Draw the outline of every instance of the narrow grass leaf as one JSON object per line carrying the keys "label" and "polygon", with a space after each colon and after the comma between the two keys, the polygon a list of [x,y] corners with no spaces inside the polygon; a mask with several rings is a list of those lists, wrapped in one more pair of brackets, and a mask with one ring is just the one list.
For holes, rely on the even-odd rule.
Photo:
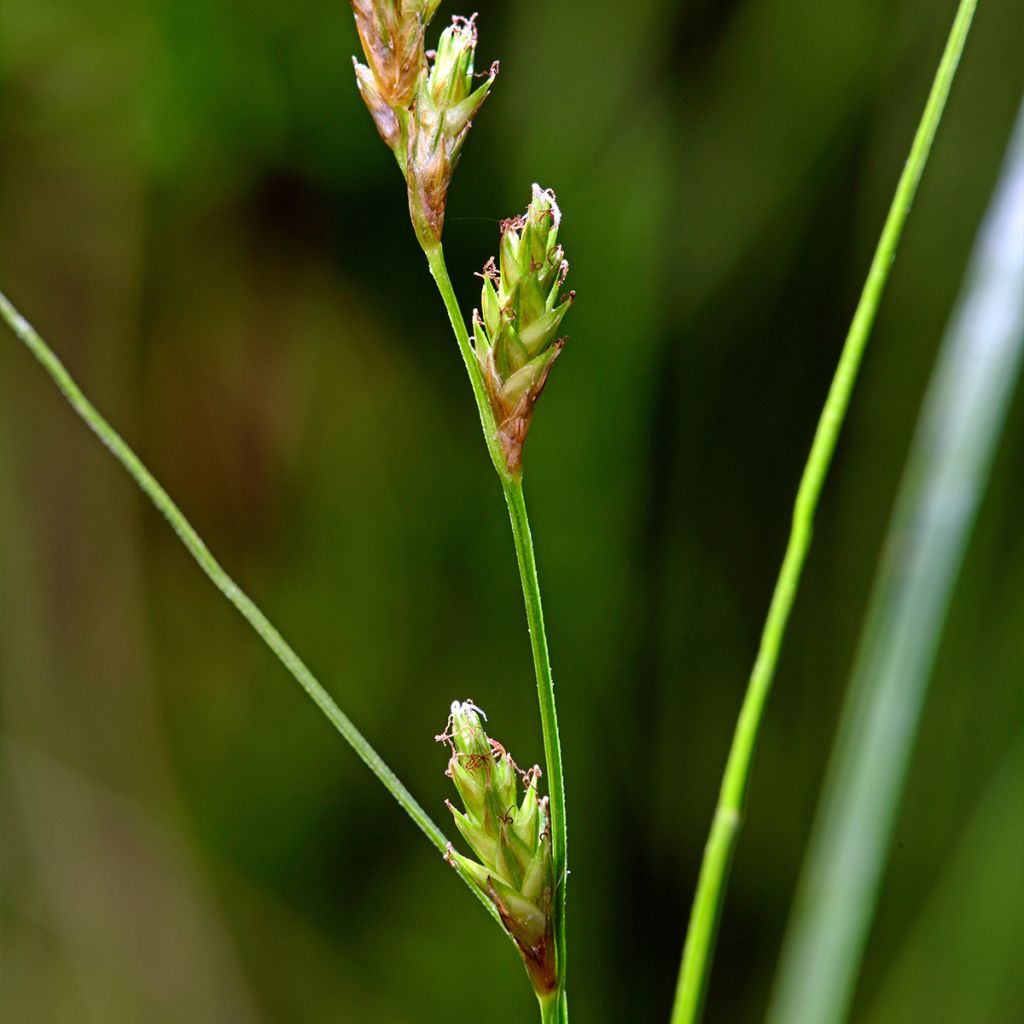
{"label": "narrow grass leaf", "polygon": [[830,766],[801,877],[792,921],[785,941],[769,1018],[770,1024],[836,1024],[846,1019],[874,912],[892,830],[944,620],[1020,368],[1024,341],[1024,111],[1022,107],[1003,175],[976,247],[959,306],[944,340],[905,471],[884,550],[886,554],[875,583]]}

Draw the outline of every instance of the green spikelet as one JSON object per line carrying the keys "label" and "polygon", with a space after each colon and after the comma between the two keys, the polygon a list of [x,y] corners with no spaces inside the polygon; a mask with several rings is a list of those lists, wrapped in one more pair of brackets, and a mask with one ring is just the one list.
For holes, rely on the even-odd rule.
{"label": "green spikelet", "polygon": [[499,69],[496,61],[485,75],[473,75],[477,34],[475,18],[454,17],[441,36],[435,53],[425,50],[425,29],[435,13],[440,0],[351,0],[366,65],[353,58],[358,88],[384,141],[394,154],[407,182],[411,220],[424,249],[436,248],[442,235],[449,184],[474,116],[486,98]]}
{"label": "green spikelet", "polygon": [[523,446],[531,423],[534,407],[545,385],[553,363],[562,349],[565,340],[557,337],[558,328],[576,293],[558,294],[569,268],[557,239],[561,216],[553,193],[534,184],[532,200],[525,214],[502,223],[499,261],[490,260],[484,269],[480,311],[474,311],[474,345],[498,428],[498,436],[510,475],[521,475]]}
{"label": "green spikelet", "polygon": [[464,857],[449,846],[446,859],[462,867],[494,904],[504,924],[520,950],[535,990],[543,999],[557,987],[552,918],[554,885],[547,797],[538,797],[539,767],[521,774],[501,744],[485,735],[483,712],[470,701],[453,703],[447,730],[436,738],[449,744],[451,756],[446,774],[452,779],[463,805],[464,812],[447,802],[458,830],[479,860]]}
{"label": "green spikelet", "polygon": [[449,185],[474,116],[486,98],[497,73],[498,64],[493,65],[482,83],[474,88],[474,63],[477,34],[474,15],[472,19],[454,17],[450,26],[441,35],[435,56],[427,74],[420,78],[409,123],[406,171],[411,219],[424,248],[434,245],[441,239]]}

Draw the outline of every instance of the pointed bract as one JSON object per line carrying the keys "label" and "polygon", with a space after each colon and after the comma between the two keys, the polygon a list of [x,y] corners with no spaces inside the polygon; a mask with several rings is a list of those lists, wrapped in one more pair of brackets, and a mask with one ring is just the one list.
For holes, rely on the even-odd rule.
{"label": "pointed bract", "polygon": [[375,77],[370,69],[353,58],[353,62],[359,91],[372,116],[381,138],[393,150],[401,144],[401,124],[398,115],[393,108],[382,96],[378,90]]}

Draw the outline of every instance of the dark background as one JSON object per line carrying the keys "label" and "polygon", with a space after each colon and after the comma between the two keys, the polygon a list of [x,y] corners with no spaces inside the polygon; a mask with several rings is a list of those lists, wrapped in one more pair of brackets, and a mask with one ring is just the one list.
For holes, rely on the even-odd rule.
{"label": "dark background", "polygon": [[[853,307],[956,7],[952,0],[713,0],[562,3],[481,4],[479,66],[500,57],[503,70],[471,134],[449,199],[448,264],[467,315],[478,296],[475,273],[496,249],[498,220],[524,208],[533,180],[557,189],[577,305],[527,448],[527,481],[557,681],[569,796],[571,993],[574,1021],[667,1021],[688,906],[724,758],[785,539],[796,482]],[[4,0],[2,8],[2,284],[171,492],[218,556],[283,631],[417,797],[445,827],[445,752],[433,743],[453,698],[474,697],[520,764],[542,759],[535,690],[507,520],[446,318],[408,224],[403,185],[355,90],[349,58],[358,45],[347,5],[317,0]],[[3,1018],[13,1022],[517,1022],[533,1019],[532,995],[513,953],[451,872],[191,561],[170,532],[9,334],[0,340],[0,670],[2,718],[0,952]],[[827,488],[760,748],[710,993],[709,1022],[760,1020],[859,625],[921,397],[996,175],[1021,91],[1021,8],[1012,0],[984,1],[906,234]],[[982,814],[1021,756],[1024,628],[1023,420],[1018,402],[1007,427],[950,614],[857,998],[855,1020],[1004,1023],[1023,1016],[1024,880],[999,857],[1021,817],[1021,788]]]}

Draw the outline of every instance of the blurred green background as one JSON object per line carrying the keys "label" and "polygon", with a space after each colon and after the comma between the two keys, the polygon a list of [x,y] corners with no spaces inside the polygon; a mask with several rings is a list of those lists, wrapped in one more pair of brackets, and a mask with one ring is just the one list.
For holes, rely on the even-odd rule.
{"label": "blurred green background", "polygon": [[[449,199],[448,267],[468,313],[501,219],[525,207],[532,180],[557,189],[577,306],[526,452],[528,488],[556,672],[569,795],[571,999],[578,1021],[666,1021],[690,896],[726,750],[784,542],[796,480],[882,220],[954,12],[953,0],[762,0],[557,3],[480,4],[480,66],[500,57],[503,71],[472,132]],[[445,752],[433,742],[453,698],[474,697],[521,764],[542,760],[534,681],[506,517],[446,318],[408,224],[403,185],[354,88],[349,56],[358,49],[350,12],[341,1],[4,0],[1,10],[0,282],[175,497],[217,555],[272,618],[419,799],[445,827]],[[534,1019],[533,998],[513,952],[450,871],[205,578],[12,337],[0,338],[0,1010],[13,1022],[516,1022]],[[760,1020],[866,599],[915,416],[1020,99],[1022,10],[1015,0],[984,0],[905,238],[819,515],[817,535],[768,716],[722,929],[707,1013],[711,1023]],[[1024,416],[1015,405],[950,614],[854,1010],[858,1022],[937,1021],[1006,1024],[1024,1019],[1024,872],[1006,852],[1020,846],[1024,741]]]}

